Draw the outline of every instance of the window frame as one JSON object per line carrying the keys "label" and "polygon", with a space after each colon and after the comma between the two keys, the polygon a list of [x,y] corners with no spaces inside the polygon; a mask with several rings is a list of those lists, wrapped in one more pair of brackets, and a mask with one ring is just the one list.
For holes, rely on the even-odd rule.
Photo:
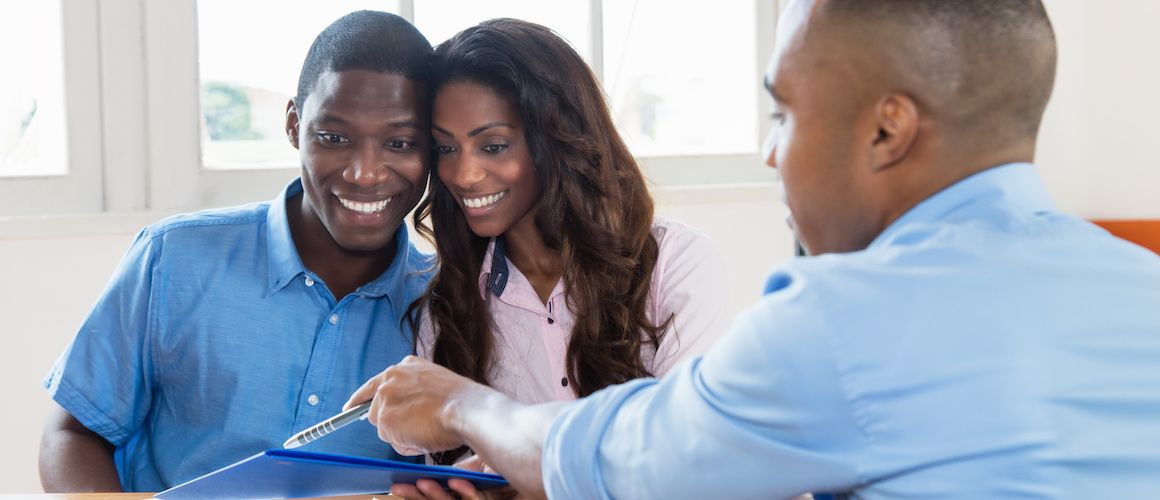
{"label": "window frame", "polygon": [[101,135],[92,131],[102,130],[101,86],[95,83],[100,81],[100,61],[97,0],[60,0],[63,44],[64,104],[66,140],[63,145],[66,149],[67,172],[61,175],[52,175],[0,177],[0,215],[49,215],[103,210],[103,171]]}
{"label": "window frame", "polygon": [[[138,0],[62,0],[65,43],[66,108],[69,137],[69,174],[60,178],[0,178],[0,222],[13,216],[76,214],[162,214],[271,199],[284,184],[299,174],[299,167],[219,169],[204,168],[201,159],[201,119],[198,56],[197,0],[145,2]],[[776,181],[774,172],[764,166],[759,152],[762,139],[769,133],[771,104],[756,79],[752,86],[758,106],[749,118],[756,121],[758,133],[751,153],[678,156],[650,156],[637,158],[656,191],[680,191],[767,185]],[[779,3],[755,0],[754,27],[756,34],[756,75],[761,76],[772,51]],[[603,0],[588,0],[591,19],[591,65],[599,78],[603,78]],[[399,15],[414,20],[414,0],[399,0]]]}

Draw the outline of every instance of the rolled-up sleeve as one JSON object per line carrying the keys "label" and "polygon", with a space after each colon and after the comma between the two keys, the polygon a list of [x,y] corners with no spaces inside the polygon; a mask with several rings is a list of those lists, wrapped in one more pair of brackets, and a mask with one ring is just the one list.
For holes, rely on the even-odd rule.
{"label": "rolled-up sleeve", "polygon": [[703,357],[681,366],[663,380],[643,380],[609,388],[569,407],[554,422],[544,448],[542,468],[545,484],[550,498],[676,498],[708,494],[731,498],[787,498],[821,486],[830,491],[846,491],[859,483],[859,468],[867,443],[842,389],[841,374],[832,356],[822,307],[796,283],[793,274],[785,274],[758,306],[743,314],[732,330]]}
{"label": "rolled-up sleeve", "polygon": [[152,394],[152,361],[149,343],[153,301],[155,262],[160,245],[148,229],[141,231],[117,268],[109,284],[70,345],[58,360],[43,382],[53,399],[81,423],[116,446],[120,446],[132,435],[148,413]]}

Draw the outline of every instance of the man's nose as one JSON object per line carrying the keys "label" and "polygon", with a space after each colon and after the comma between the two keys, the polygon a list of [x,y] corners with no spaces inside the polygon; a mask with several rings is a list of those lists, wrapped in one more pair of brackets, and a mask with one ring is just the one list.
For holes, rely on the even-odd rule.
{"label": "man's nose", "polygon": [[761,151],[766,164],[771,167],[777,169],[776,159],[777,145],[779,138],[779,127],[775,126],[767,135],[763,143]]}
{"label": "man's nose", "polygon": [[354,184],[364,186],[372,186],[383,183],[390,175],[390,170],[384,148],[372,143],[360,144],[352,158],[349,166],[343,172],[345,180]]}

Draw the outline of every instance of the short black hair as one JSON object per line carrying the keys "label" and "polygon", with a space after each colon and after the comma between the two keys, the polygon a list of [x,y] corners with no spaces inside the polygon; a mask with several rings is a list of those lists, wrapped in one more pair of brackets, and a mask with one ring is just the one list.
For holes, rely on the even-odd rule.
{"label": "short black hair", "polygon": [[350,13],[333,22],[319,34],[310,47],[302,67],[294,100],[295,106],[300,108],[313,89],[320,75],[328,71],[366,70],[399,74],[428,87],[432,77],[431,65],[432,47],[428,40],[407,20],[394,14],[376,11],[363,10]]}
{"label": "short black hair", "polygon": [[[823,17],[837,20],[849,43],[875,47],[890,54],[897,70],[916,80],[925,80],[926,97],[961,121],[1008,135],[1035,135],[1054,85],[1057,51],[1053,28],[1041,0],[828,0],[822,4]],[[996,128],[1001,123],[1009,126]]]}

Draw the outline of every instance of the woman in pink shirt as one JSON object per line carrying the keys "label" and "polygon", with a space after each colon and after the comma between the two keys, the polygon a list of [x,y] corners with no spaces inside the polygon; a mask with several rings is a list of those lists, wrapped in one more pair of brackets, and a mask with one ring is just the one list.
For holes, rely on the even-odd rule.
{"label": "woman in pink shirt", "polygon": [[420,312],[418,354],[527,403],[573,399],[634,378],[665,375],[677,362],[705,351],[727,327],[723,261],[705,235],[676,221],[653,217],[653,203],[639,168],[614,127],[599,83],[581,57],[561,38],[545,27],[514,19],[496,19],[465,30],[437,48],[432,124],[437,160],[429,194],[414,217],[420,231],[433,236],[441,264],[426,296],[412,307]]}

